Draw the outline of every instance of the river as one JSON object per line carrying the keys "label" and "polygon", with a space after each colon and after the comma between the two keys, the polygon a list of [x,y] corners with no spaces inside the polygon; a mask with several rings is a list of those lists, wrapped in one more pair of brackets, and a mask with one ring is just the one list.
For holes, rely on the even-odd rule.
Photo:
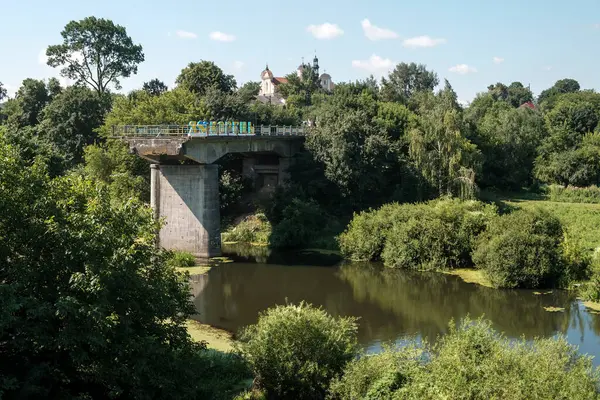
{"label": "river", "polygon": [[[547,337],[562,334],[583,353],[595,356],[594,364],[600,365],[600,315],[586,309],[571,292],[559,290],[544,291],[522,290],[497,290],[463,282],[459,277],[434,272],[428,273],[386,269],[376,264],[350,264],[342,262],[336,255],[324,255],[316,252],[276,253],[263,248],[235,247],[224,247],[224,253],[234,260],[211,269],[207,274],[193,277],[194,302],[198,313],[195,317],[198,321],[233,332],[257,321],[259,313],[276,304],[297,303],[303,300],[317,306],[321,306],[332,315],[359,317],[358,339],[368,351],[378,351],[384,342],[400,342],[409,336],[434,341],[437,336],[447,331],[450,319],[458,320],[468,315],[474,318],[481,316],[491,320],[494,328],[511,338]],[[550,307],[565,309],[561,311],[546,311]]]}

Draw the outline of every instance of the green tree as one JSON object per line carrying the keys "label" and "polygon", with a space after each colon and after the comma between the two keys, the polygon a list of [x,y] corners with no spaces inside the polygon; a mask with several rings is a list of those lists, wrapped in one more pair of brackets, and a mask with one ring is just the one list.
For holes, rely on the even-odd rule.
{"label": "green tree", "polygon": [[525,103],[533,100],[533,95],[530,89],[523,86],[522,82],[514,82],[507,86],[499,82],[497,84],[488,86],[488,92],[495,101],[504,101],[506,102],[515,108],[520,106]]}
{"label": "green tree", "polygon": [[203,96],[210,87],[215,88],[225,93],[232,93],[236,88],[236,82],[233,76],[225,74],[214,62],[202,60],[196,63],[193,62],[183,69],[176,80],[177,86]]}
{"label": "green tree", "polygon": [[149,95],[157,96],[162,94],[168,90],[168,88],[163,82],[158,79],[152,79],[152,80],[144,83],[142,89],[142,90],[146,91]]}
{"label": "green tree", "polygon": [[4,100],[7,96],[7,90],[2,83],[1,81],[0,84],[0,101]]}
{"label": "green tree", "polygon": [[551,100],[555,97],[561,94],[568,93],[574,93],[580,91],[580,85],[577,81],[573,79],[568,78],[557,81],[552,87],[541,92],[538,98],[538,103],[541,104],[547,100]]}
{"label": "green tree", "polygon": [[248,103],[256,98],[260,90],[260,83],[258,82],[250,81],[245,83],[238,89],[237,93],[242,99],[243,103]]}
{"label": "green tree", "polygon": [[26,78],[23,82],[16,94],[14,99],[9,100],[6,105],[5,112],[8,118],[6,123],[13,128],[18,128],[26,126],[36,126],[40,121],[42,111],[47,104],[52,100],[45,82],[41,80]]}
{"label": "green tree", "polygon": [[49,46],[46,51],[48,65],[55,67],[61,67],[61,75],[88,85],[100,94],[105,93],[109,85],[113,84],[116,88],[120,90],[120,79],[137,73],[138,64],[144,61],[144,56],[141,45],[136,45],[128,35],[125,28],[108,20],[91,16],[79,21],[70,21],[61,33],[63,44]]}
{"label": "green tree", "polygon": [[100,95],[85,86],[71,86],[58,95],[49,105],[44,108],[42,120],[39,127],[39,136],[53,145],[64,158],[65,167],[69,168],[82,162],[84,147],[95,142],[98,137],[97,130],[102,124],[107,111],[110,107],[110,98],[105,95]]}
{"label": "green tree", "polygon": [[474,141],[483,153],[482,176],[480,181],[482,186],[513,190],[518,190],[533,183],[533,166],[537,153],[537,149],[547,135],[547,132],[543,117],[539,112],[526,108],[514,108],[498,103],[483,118],[478,127],[478,137]]}
{"label": "green tree", "polygon": [[438,195],[456,195],[462,197],[472,197],[476,188],[475,175],[479,168],[481,155],[477,147],[464,136],[464,125],[462,119],[462,112],[456,100],[456,95],[447,80],[444,89],[434,95],[429,95],[429,109],[421,111],[418,125],[410,131],[409,136],[410,143],[409,150],[410,157],[423,175],[437,191]]}
{"label": "green tree", "polygon": [[407,103],[416,92],[425,91],[432,92],[439,82],[438,76],[435,72],[426,70],[426,65],[413,63],[399,63],[387,78],[382,78],[381,86],[382,96],[385,101],[397,101]]}
{"label": "green tree", "polygon": [[106,117],[105,122],[101,129],[101,133],[106,137],[112,133],[112,126],[127,125],[151,125],[170,124],[185,125],[192,121],[204,120],[209,115],[209,111],[202,99],[198,99],[193,93],[185,89],[178,87],[159,96],[153,96],[142,90],[130,96],[119,96],[115,98],[112,108]]}
{"label": "green tree", "polygon": [[315,70],[309,66],[305,66],[302,70],[300,77],[295,71],[285,76],[287,82],[278,85],[276,89],[283,98],[287,100],[287,104],[291,104],[295,106],[310,106],[312,103],[312,97],[316,94],[322,91],[318,76]]}
{"label": "green tree", "polygon": [[40,164],[25,166],[14,149],[0,142],[0,209],[0,227],[2,234],[0,250],[0,394],[7,398],[128,398],[133,399],[202,398],[202,363],[197,356],[200,349],[189,338],[183,321],[194,311],[186,279],[165,263],[165,255],[155,247],[156,224],[149,208],[135,201],[114,204],[104,189],[89,181],[74,177],[50,180]]}

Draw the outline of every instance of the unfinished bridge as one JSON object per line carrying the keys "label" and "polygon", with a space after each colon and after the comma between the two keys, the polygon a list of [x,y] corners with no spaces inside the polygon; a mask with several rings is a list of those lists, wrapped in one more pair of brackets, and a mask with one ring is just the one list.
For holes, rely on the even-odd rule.
{"label": "unfinished bridge", "polygon": [[166,220],[158,236],[159,246],[172,250],[188,251],[197,257],[208,258],[221,255],[219,180],[217,161],[227,154],[234,153],[243,155],[242,174],[263,186],[274,186],[282,184],[287,178],[287,169],[292,161],[292,157],[301,150],[306,128],[287,126],[254,126],[246,122],[214,122],[196,121],[182,125],[113,126],[112,137],[127,141],[130,151],[151,162],[151,204],[156,218]]}

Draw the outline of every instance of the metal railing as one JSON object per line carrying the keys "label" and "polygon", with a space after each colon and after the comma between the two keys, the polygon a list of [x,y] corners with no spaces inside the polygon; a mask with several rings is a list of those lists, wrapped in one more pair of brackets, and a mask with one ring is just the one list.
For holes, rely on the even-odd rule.
{"label": "metal railing", "polygon": [[253,126],[249,129],[241,130],[239,126],[224,126],[220,125],[210,126],[203,129],[198,128],[187,125],[124,125],[122,126],[112,126],[112,136],[117,137],[206,137],[229,136],[237,137],[260,136],[304,136],[306,133],[306,128],[302,127],[286,126]]}

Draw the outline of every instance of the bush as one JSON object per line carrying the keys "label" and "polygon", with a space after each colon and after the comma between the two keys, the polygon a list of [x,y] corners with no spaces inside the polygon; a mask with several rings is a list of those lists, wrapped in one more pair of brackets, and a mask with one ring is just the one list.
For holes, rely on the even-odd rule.
{"label": "bush", "polygon": [[238,355],[234,353],[226,353],[212,349],[207,349],[199,352],[198,361],[199,367],[196,371],[198,375],[200,391],[198,398],[220,400],[218,399],[228,400],[250,385],[252,378],[252,373],[243,359]]}
{"label": "bush", "polygon": [[600,189],[598,186],[594,185],[586,187],[579,187],[569,186],[565,187],[560,185],[550,185],[548,188],[548,193],[550,201],[561,202],[584,203],[593,203],[597,204],[600,203]]}
{"label": "bush", "polygon": [[495,215],[495,208],[477,201],[463,201],[456,199],[442,199],[414,205],[402,205],[394,204],[385,206],[378,210],[356,215],[346,231],[339,237],[341,250],[345,256],[357,260],[371,260],[382,259],[387,266],[407,268],[450,268],[463,267],[472,265],[470,253],[476,237],[484,229],[491,216]]}
{"label": "bush", "polygon": [[450,331],[436,343],[431,350],[431,361],[413,375],[409,383],[400,390],[400,399],[491,399],[585,399],[598,398],[598,370],[593,368],[591,357],[578,355],[576,347],[569,345],[564,338],[536,339],[532,343],[524,340],[512,341],[493,331],[489,322],[479,320],[474,322],[465,318],[458,327],[450,325]]}
{"label": "bush", "polygon": [[591,262],[590,271],[591,269],[591,274],[590,281],[585,283],[581,289],[581,297],[585,300],[600,303],[600,248],[595,252]]}
{"label": "bush", "polygon": [[537,208],[532,210],[521,210],[495,218],[490,225],[488,230],[480,237],[473,258],[477,267],[483,269],[485,273],[494,286],[510,288],[536,288],[544,286],[557,286],[560,282],[569,281],[581,274],[581,268],[587,269],[587,265],[581,266],[574,265],[570,269],[569,261],[581,258],[575,253],[563,254],[564,247],[563,243],[564,233],[560,221],[546,210]]}
{"label": "bush", "polygon": [[313,240],[317,236],[323,231],[327,224],[325,222],[329,218],[315,201],[311,200],[305,201],[294,198],[289,205],[284,208],[282,220],[274,226],[269,241],[271,246],[275,248],[300,248],[308,246]]}
{"label": "bush", "polygon": [[237,242],[263,244],[267,244],[269,240],[269,236],[271,235],[271,225],[263,213],[258,213],[257,214],[248,216],[237,225],[222,234],[222,240],[225,242]]}
{"label": "bush", "polygon": [[169,265],[175,268],[186,268],[193,267],[196,263],[195,257],[191,253],[183,251],[173,251],[169,252],[167,261]]}
{"label": "bush", "polygon": [[240,201],[243,195],[250,190],[250,185],[247,180],[227,170],[223,170],[220,174],[219,181],[220,211],[222,216],[229,215],[233,209]]}
{"label": "bush", "polygon": [[303,303],[297,305],[277,306],[261,314],[257,324],[248,327],[241,332],[239,349],[249,363],[256,376],[255,381],[259,388],[263,389],[269,398],[315,399],[324,397],[331,380],[340,375],[344,367],[357,354],[357,326],[354,318],[333,318],[324,311]]}
{"label": "bush", "polygon": [[344,257],[357,261],[374,261],[380,259],[387,234],[394,223],[404,222],[409,218],[412,205],[402,205],[395,203],[383,205],[380,209],[367,211],[355,214],[347,228],[338,238],[340,249]]}
{"label": "bush", "polygon": [[414,342],[407,348],[395,350],[389,349],[379,354],[361,358],[349,364],[342,378],[333,381],[330,388],[329,397],[336,400],[365,399],[467,399],[476,400],[499,399],[513,400],[538,399],[597,399],[599,392],[598,385],[600,374],[593,366],[591,357],[579,355],[576,347],[571,345],[563,338],[537,339],[533,341],[519,340],[510,340],[492,330],[490,322],[479,319],[475,321],[465,318],[457,327],[451,322],[449,332],[440,338],[435,345],[418,345]]}
{"label": "bush", "polygon": [[373,355],[364,355],[350,362],[345,369],[342,377],[334,379],[329,387],[328,399],[335,400],[355,399],[374,400],[391,398],[394,391],[402,387],[413,374],[415,369],[420,367],[418,360],[424,351],[412,343],[406,346],[393,348],[387,346],[383,352]]}

